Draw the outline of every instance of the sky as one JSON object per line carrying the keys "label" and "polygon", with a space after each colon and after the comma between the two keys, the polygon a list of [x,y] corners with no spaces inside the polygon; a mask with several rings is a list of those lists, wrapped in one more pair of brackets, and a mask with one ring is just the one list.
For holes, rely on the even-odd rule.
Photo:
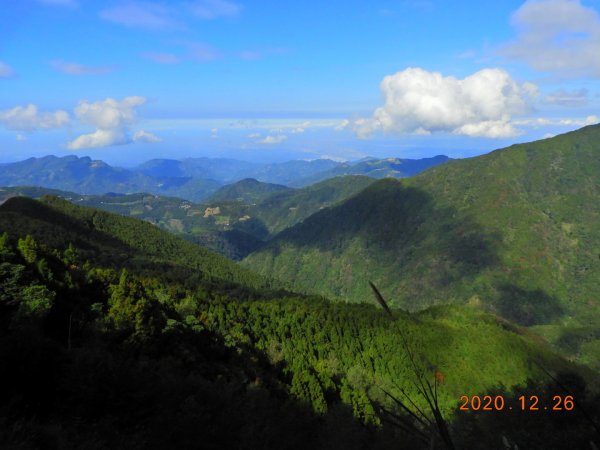
{"label": "sky", "polygon": [[326,157],[338,160],[355,160],[366,156],[416,158],[445,154],[452,157],[469,157],[516,143],[541,139],[600,122],[600,0],[542,0],[489,2],[445,0],[341,0],[289,2],[270,0],[184,0],[180,1],[94,0],[0,0],[0,162],[11,162],[34,156],[75,154],[129,167],[152,158],[227,157],[265,162]]}

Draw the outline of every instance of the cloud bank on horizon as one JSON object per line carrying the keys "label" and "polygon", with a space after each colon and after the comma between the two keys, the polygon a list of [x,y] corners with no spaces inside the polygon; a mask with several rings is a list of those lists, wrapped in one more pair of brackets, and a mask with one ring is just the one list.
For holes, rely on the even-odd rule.
{"label": "cloud bank on horizon", "polygon": [[[23,4],[31,16],[28,23],[19,20],[26,10],[15,6],[3,20],[15,22],[7,51],[0,53],[0,84],[8,92],[0,101],[0,143],[9,139],[24,147],[33,144],[27,136],[44,130],[63,134],[62,149],[76,151],[143,143],[166,149],[172,142],[236,147],[240,149],[279,148],[315,152],[315,145],[328,146],[327,153],[360,155],[365,141],[377,145],[392,142],[426,145],[440,139],[451,145],[488,141],[509,142],[518,136],[537,138],[598,121],[600,100],[600,21],[596,2],[577,0],[528,0],[518,5],[497,4],[484,8],[474,1],[454,6],[432,1],[427,9],[414,2],[368,6],[357,0],[345,2],[332,1],[331,8],[344,6],[350,13],[333,22],[310,14],[303,8],[266,6],[250,2],[224,0],[83,2],[76,0],[25,0]],[[266,120],[288,117],[305,118],[288,127],[256,127],[239,134],[237,125],[201,128],[189,118],[244,117]],[[360,32],[361,27],[372,29],[375,24],[390,38],[388,43]],[[439,21],[423,35],[419,24]],[[160,131],[149,128],[149,123],[159,124]],[[377,82],[382,100],[375,98]],[[172,129],[163,128],[168,118]]]}

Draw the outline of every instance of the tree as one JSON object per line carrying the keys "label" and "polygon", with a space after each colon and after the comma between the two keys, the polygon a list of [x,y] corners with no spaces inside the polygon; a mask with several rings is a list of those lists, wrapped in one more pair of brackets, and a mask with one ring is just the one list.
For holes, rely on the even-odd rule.
{"label": "tree", "polygon": [[24,239],[19,237],[17,248],[24,259],[27,263],[31,264],[36,261],[39,249],[37,244],[33,238],[28,234]]}

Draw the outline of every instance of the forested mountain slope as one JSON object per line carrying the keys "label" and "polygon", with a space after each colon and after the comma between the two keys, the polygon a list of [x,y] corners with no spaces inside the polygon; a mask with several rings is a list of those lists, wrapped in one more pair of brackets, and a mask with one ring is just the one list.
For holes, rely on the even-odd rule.
{"label": "forested mountain slope", "polygon": [[246,259],[247,267],[290,281],[293,288],[310,290],[353,301],[365,301],[370,295],[367,279],[390,291],[396,305],[415,311],[437,303],[480,303],[511,321],[536,328],[568,354],[597,367],[600,359],[600,214],[600,126],[594,125],[550,139],[513,146],[471,159],[455,161],[431,169],[410,179],[379,181],[340,205],[322,211],[280,234],[265,247]]}
{"label": "forested mountain slope", "polygon": [[[45,195],[59,196],[74,203],[144,220],[235,260],[239,260],[258,248],[275,233],[295,224],[324,208],[340,202],[357,193],[373,182],[372,178],[357,176],[332,178],[305,188],[295,189],[248,180],[224,187],[219,196],[204,203],[198,204],[179,198],[140,193],[130,194],[84,195],[45,188],[21,186],[0,188],[0,202],[16,196],[39,198]],[[236,201],[240,195],[244,201]],[[248,202],[252,199],[258,203]]]}
{"label": "forested mountain slope", "polygon": [[[5,382],[0,388],[0,445],[4,448],[76,448],[155,449],[180,448],[349,449],[442,448],[430,411],[419,423],[393,400],[407,395],[421,410],[428,405],[415,386],[419,379],[435,380],[440,406],[453,440],[461,448],[491,448],[507,440],[524,448],[562,449],[568,444],[582,447],[595,438],[592,422],[598,415],[597,374],[566,362],[518,327],[471,307],[446,306],[411,315],[393,309],[391,318],[375,306],[332,304],[322,299],[282,293],[259,286],[260,280],[216,257],[145,223],[49,198],[41,202],[17,197],[0,206],[0,375]],[[530,412],[479,415],[457,410],[460,395],[501,395],[516,406],[519,394],[536,395],[548,403],[561,386],[566,386],[591,417],[587,421],[578,410],[558,412],[541,417]],[[390,425],[401,417],[403,426]]]}
{"label": "forested mountain slope", "polygon": [[85,257],[112,267],[126,267],[153,270],[157,267],[164,266],[175,271],[194,272],[194,279],[210,282],[230,283],[251,287],[264,287],[267,283],[263,278],[241,267],[234,262],[208,250],[164,231],[146,222],[95,209],[78,206],[57,197],[44,197],[39,201],[23,197],[17,197],[7,200],[0,208],[0,229],[7,231],[14,236],[28,234],[52,247],[65,247],[69,242],[77,245]]}
{"label": "forested mountain slope", "polygon": [[316,212],[341,202],[356,194],[374,182],[374,179],[364,176],[355,176],[350,175],[331,178],[303,188],[277,193],[268,197],[254,207],[250,208],[248,213],[252,214],[263,223],[271,236],[302,221]]}
{"label": "forested mountain slope", "polygon": [[205,202],[209,203],[223,201],[237,201],[241,203],[258,203],[272,195],[278,192],[292,191],[292,189],[282,185],[269,183],[264,183],[252,178],[246,178],[235,183],[224,186],[211,195]]}

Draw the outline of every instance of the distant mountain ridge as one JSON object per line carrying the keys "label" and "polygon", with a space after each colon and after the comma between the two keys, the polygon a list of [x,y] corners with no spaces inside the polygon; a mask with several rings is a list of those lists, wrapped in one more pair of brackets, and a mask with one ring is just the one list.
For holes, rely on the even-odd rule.
{"label": "distant mountain ridge", "polygon": [[218,182],[210,179],[188,177],[150,176],[139,172],[111,166],[100,160],[93,160],[89,157],[70,156],[61,157],[49,156],[38,158],[32,158],[0,167],[0,186],[37,186],[75,192],[82,194],[102,194],[110,192],[124,193],[135,192],[149,192],[165,195],[171,195],[198,200],[215,191],[222,185]]}
{"label": "distant mountain ridge", "polygon": [[451,158],[444,155],[440,155],[429,158],[413,159],[386,158],[386,159],[367,158],[351,163],[342,163],[328,170],[300,180],[294,183],[293,186],[304,186],[312,184],[322,180],[338,176],[355,175],[361,175],[379,179],[388,177],[395,178],[403,178],[415,175],[429,168],[451,161]]}
{"label": "distant mountain ridge", "polygon": [[[222,158],[190,158],[181,160],[159,159],[151,160],[134,168],[128,169],[112,166],[100,160],[71,155],[66,157],[47,156],[40,158],[31,158],[19,162],[0,165],[0,186],[36,186],[91,195],[100,195],[111,192],[118,193],[133,193],[146,192],[158,195],[173,196],[196,202],[204,200],[217,191],[220,187],[249,178],[265,183],[299,187],[311,184],[310,180],[319,181],[348,173],[373,174],[377,177],[388,176],[405,176],[401,170],[394,169],[392,165],[407,166],[401,160],[391,163],[387,160],[359,162],[355,165],[342,164],[329,160],[297,161],[269,164],[261,164]],[[423,161],[422,167],[429,167],[431,163]],[[377,161],[381,161],[377,170]]]}

